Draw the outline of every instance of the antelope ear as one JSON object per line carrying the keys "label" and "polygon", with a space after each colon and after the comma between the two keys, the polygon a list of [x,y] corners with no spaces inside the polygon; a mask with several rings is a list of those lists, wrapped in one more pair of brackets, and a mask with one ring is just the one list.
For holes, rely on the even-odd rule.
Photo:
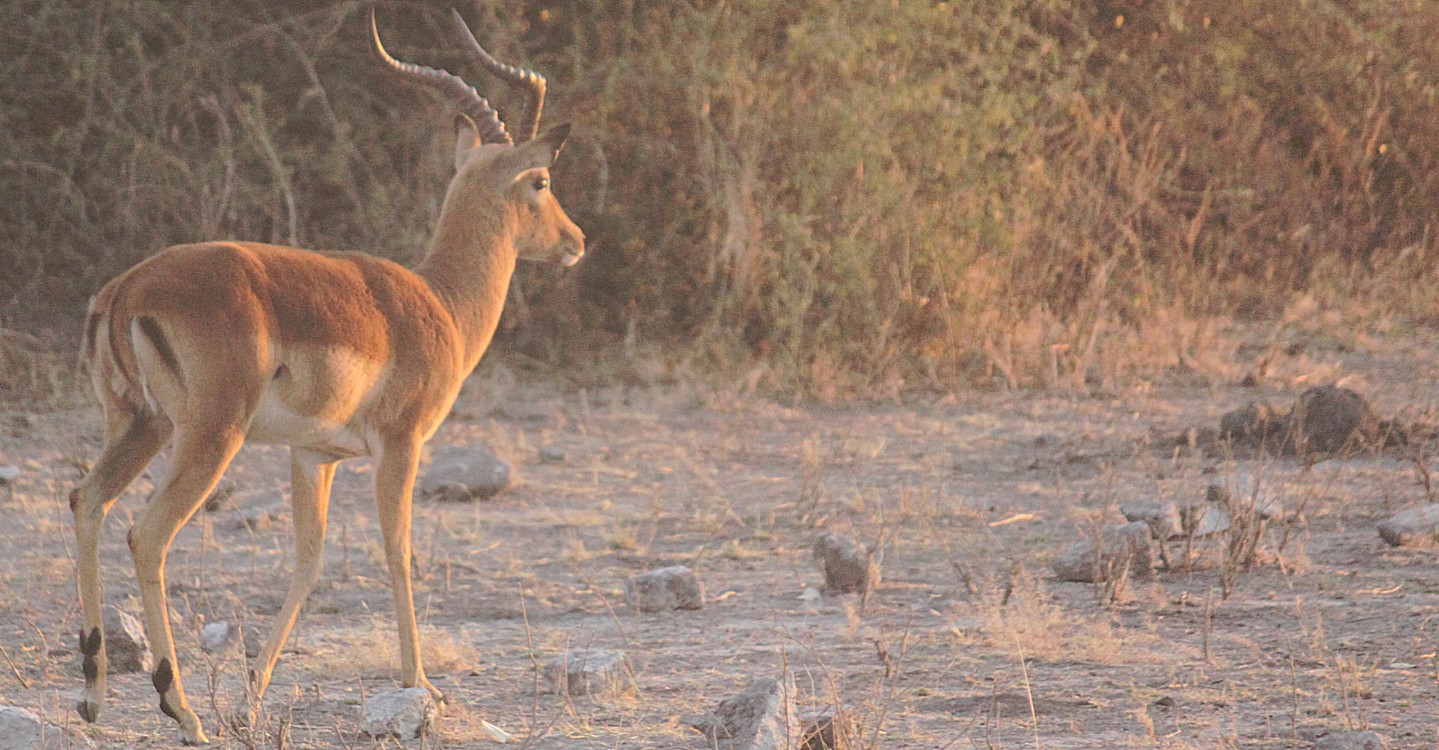
{"label": "antelope ear", "polygon": [[556,158],[563,147],[571,131],[571,125],[567,122],[546,130],[534,139],[537,143],[542,143],[549,147],[551,163]]}
{"label": "antelope ear", "polygon": [[470,151],[481,143],[481,138],[478,127],[471,118],[462,113],[457,113],[454,123],[455,131],[455,148],[454,163],[457,170],[463,165]]}

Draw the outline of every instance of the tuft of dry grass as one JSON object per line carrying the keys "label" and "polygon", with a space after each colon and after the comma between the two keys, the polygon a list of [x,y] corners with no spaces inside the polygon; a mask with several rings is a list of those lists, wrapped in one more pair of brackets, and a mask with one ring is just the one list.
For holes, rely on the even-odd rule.
{"label": "tuft of dry grass", "polygon": [[[391,618],[376,616],[365,627],[344,631],[328,631],[320,635],[311,652],[296,663],[308,674],[323,675],[326,680],[344,680],[356,678],[382,678],[395,674],[399,668],[398,641]],[[465,639],[463,631],[422,625],[420,629],[421,657],[428,674],[439,675],[458,670],[472,669],[483,662],[483,654],[476,646]]]}

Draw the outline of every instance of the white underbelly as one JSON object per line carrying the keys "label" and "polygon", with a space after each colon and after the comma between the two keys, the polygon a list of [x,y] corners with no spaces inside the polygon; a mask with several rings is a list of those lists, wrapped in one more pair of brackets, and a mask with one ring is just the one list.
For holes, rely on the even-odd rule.
{"label": "white underbelly", "polygon": [[365,414],[383,391],[387,380],[387,367],[385,363],[367,359],[347,350],[303,346],[274,351],[279,368],[263,394],[247,431],[247,441],[314,448],[342,455],[364,455],[370,453],[370,440],[359,416]]}
{"label": "white underbelly", "polygon": [[288,408],[275,392],[267,392],[263,397],[247,432],[246,439],[251,442],[320,448],[350,455],[364,455],[370,453],[368,443],[360,426],[350,423],[341,423],[298,413]]}

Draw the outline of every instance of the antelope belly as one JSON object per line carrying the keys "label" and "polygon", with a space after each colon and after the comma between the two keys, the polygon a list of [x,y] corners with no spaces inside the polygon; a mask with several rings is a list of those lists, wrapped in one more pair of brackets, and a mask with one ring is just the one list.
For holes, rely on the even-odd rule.
{"label": "antelope belly", "polygon": [[355,455],[368,453],[363,427],[355,423],[355,418],[382,390],[384,365],[345,351],[318,351],[294,354],[285,358],[263,394],[247,434],[247,439],[256,442],[321,447]]}

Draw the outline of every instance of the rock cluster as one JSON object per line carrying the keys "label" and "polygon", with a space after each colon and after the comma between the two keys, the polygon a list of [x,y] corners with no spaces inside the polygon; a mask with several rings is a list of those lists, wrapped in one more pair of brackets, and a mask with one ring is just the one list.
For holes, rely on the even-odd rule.
{"label": "rock cluster", "polygon": [[1290,410],[1282,411],[1261,403],[1251,403],[1222,417],[1220,424],[1220,438],[1239,448],[1265,451],[1273,454],[1307,456],[1339,453],[1349,450],[1379,447],[1385,438],[1383,425],[1367,401],[1352,389],[1328,385],[1310,388],[1303,392]]}

